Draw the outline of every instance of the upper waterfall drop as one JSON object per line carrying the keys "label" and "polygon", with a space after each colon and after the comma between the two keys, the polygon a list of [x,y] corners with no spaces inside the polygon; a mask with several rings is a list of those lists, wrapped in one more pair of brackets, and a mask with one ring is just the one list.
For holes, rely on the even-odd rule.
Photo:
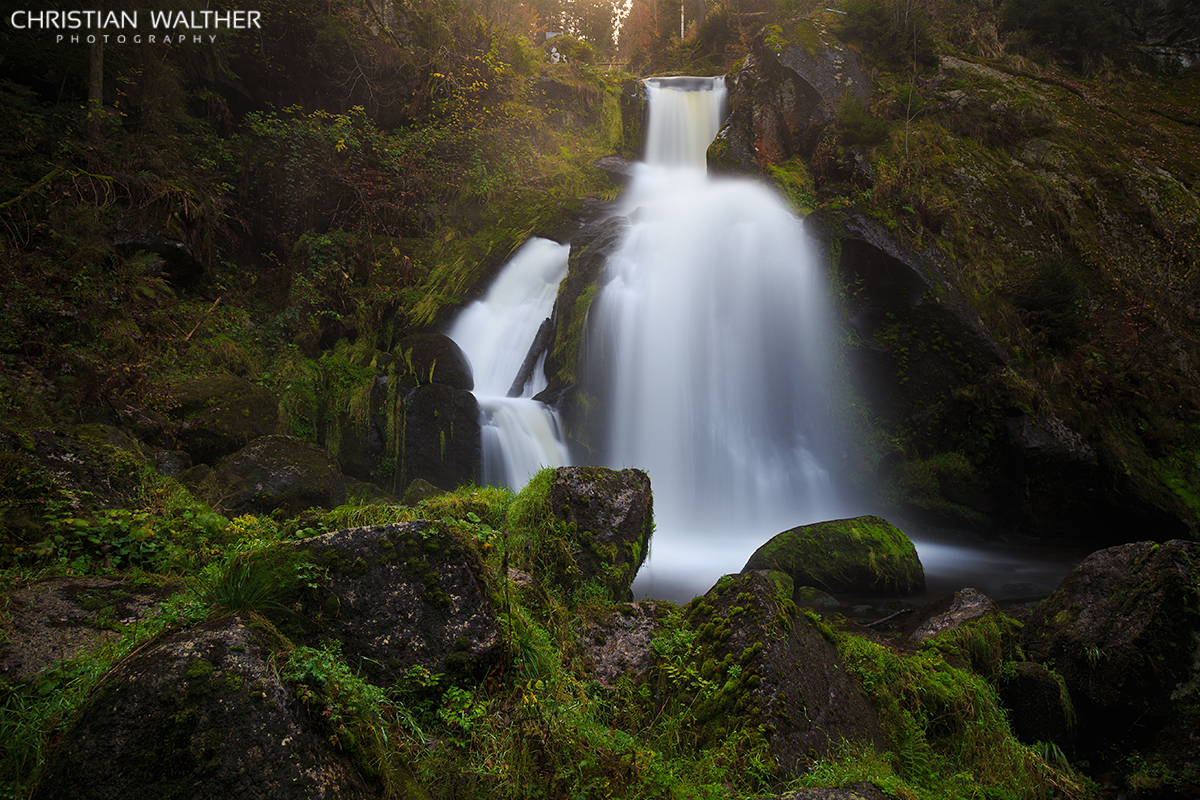
{"label": "upper waterfall drop", "polygon": [[752,551],[776,533],[796,525],[836,516],[841,509],[828,465],[841,456],[827,404],[829,342],[824,278],[798,219],[776,194],[757,182],[707,177],[703,155],[718,128],[725,98],[722,79],[649,80],[650,113],[646,164],[640,164],[620,210],[633,221],[626,239],[608,265],[610,280],[595,303],[589,329],[588,364],[604,364],[597,379],[606,385],[612,423],[605,460],[609,466],[645,468],[654,486],[656,527],[651,556],[635,583],[635,593],[682,600],[707,589],[722,574],[738,571]]}

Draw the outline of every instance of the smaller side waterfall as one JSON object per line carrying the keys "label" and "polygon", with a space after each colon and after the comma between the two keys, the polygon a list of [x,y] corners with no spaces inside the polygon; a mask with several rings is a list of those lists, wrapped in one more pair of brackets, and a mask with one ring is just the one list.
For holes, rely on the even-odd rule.
{"label": "smaller side waterfall", "polygon": [[560,281],[566,275],[569,247],[535,237],[522,246],[506,264],[484,297],[463,309],[448,334],[464,350],[474,370],[475,394],[481,410],[483,481],[490,485],[504,485],[518,491],[541,467],[567,465],[569,458],[557,413],[531,397],[546,386],[540,361],[522,384],[514,385],[523,371],[522,367],[543,321],[550,317]]}

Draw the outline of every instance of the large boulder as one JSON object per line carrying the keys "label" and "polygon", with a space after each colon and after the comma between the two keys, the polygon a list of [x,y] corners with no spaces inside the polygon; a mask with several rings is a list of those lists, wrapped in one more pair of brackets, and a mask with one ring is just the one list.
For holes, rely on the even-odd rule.
{"label": "large boulder", "polygon": [[439,333],[405,337],[390,352],[372,351],[362,359],[368,385],[361,385],[352,396],[366,400],[360,405],[334,409],[318,433],[319,441],[335,455],[345,474],[398,495],[414,480],[421,479],[446,490],[479,480],[482,459],[478,404],[470,390],[474,383],[468,359],[456,343]]}
{"label": "large boulder", "polygon": [[474,388],[473,373],[469,360],[459,345],[447,336],[439,333],[409,335],[401,340],[392,348],[392,354],[400,363],[399,379],[407,389],[429,384],[442,384],[469,392]]}
{"label": "large boulder", "polygon": [[311,717],[278,675],[273,654],[286,646],[258,621],[229,616],[162,639],[115,666],[106,674],[48,757],[32,796],[38,800],[142,799],[237,797],[288,798],[370,798],[378,795],[352,767],[348,758],[329,744],[329,731]]}
{"label": "large boulder", "polygon": [[259,438],[237,452],[202,482],[198,491],[215,506],[234,514],[245,513],[270,513],[278,508],[291,517],[311,507],[333,508],[346,502],[345,482],[337,462],[322,449],[294,436],[272,435]]}
{"label": "large boulder", "polygon": [[173,388],[170,393],[172,404],[170,415],[175,421],[173,429],[177,449],[185,451],[196,464],[211,464],[235,452],[255,439],[278,432],[278,400],[269,390],[235,376],[222,375],[188,381]]}
{"label": "large boulder", "polygon": [[[834,645],[818,630],[804,613],[797,613],[787,579],[761,570],[723,577],[706,595],[695,599],[684,609],[684,620],[695,636],[689,659],[698,678],[711,684],[711,691],[700,691],[692,706],[701,746],[720,742],[738,731],[761,731],[782,774],[793,775],[807,771],[815,760],[848,742],[882,748],[884,738],[873,707],[848,672]],[[681,687],[685,695],[695,690],[691,685]]]}
{"label": "large boulder", "polygon": [[579,647],[590,664],[592,673],[602,685],[612,687],[624,678],[630,678],[635,685],[646,679],[654,665],[653,639],[662,629],[664,619],[669,615],[670,605],[659,601],[645,600],[637,602],[620,604],[599,617],[591,616],[580,621]]}
{"label": "large boulder", "polygon": [[1014,734],[1024,743],[1051,742],[1067,753],[1073,751],[1076,717],[1070,696],[1060,677],[1043,664],[1035,662],[1018,662],[1000,684],[1000,699],[1007,711]]}
{"label": "large boulder", "polygon": [[298,616],[288,612],[273,613],[284,628],[302,641],[337,638],[348,661],[361,667],[364,676],[381,685],[392,685],[412,666],[421,665],[436,673],[449,673],[459,677],[481,678],[501,657],[505,645],[496,619],[498,601],[486,568],[474,544],[455,531],[433,522],[412,522],[343,530],[299,542],[289,546],[328,571],[317,592],[299,600],[305,610]]}
{"label": "large boulder", "polygon": [[1106,548],[1090,555],[1064,579],[1058,588],[1038,607],[1024,630],[1023,644],[1030,659],[1051,662],[1064,679],[1079,713],[1081,738],[1096,749],[1119,742],[1126,746],[1147,739],[1176,719],[1182,709],[1197,707],[1200,688],[1200,543],[1174,540],[1159,544],[1147,541]]}
{"label": "large boulder", "polygon": [[924,571],[914,545],[903,532],[882,518],[871,515],[799,526],[779,534],[756,550],[744,566],[743,571],[778,570],[790,576],[796,586],[814,586],[830,592],[860,592],[897,595],[908,594],[922,590],[925,584]]}
{"label": "large boulder", "polygon": [[590,586],[602,589],[614,600],[632,600],[631,583],[648,552],[653,528],[653,509],[650,480],[643,471],[631,469],[616,471],[601,467],[561,467],[554,470],[542,470],[521,492],[510,514],[526,514],[519,524],[527,528],[520,558],[532,569],[541,571],[541,578],[573,596]]}
{"label": "large boulder", "polygon": [[796,155],[807,156],[818,142],[825,127],[834,119],[839,103],[849,99],[864,103],[871,87],[855,53],[818,22],[806,19],[766,27],[751,41],[750,50],[730,82],[731,114],[708,151],[709,168],[756,173]]}

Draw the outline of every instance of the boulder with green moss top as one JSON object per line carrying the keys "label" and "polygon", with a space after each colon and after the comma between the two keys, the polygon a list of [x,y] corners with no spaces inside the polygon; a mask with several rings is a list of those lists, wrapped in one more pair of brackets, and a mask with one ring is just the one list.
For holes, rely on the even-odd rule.
{"label": "boulder with green moss top", "polygon": [[[1200,707],[1200,543],[1175,539],[1162,544],[1146,541],[1108,548],[1089,555],[1036,610],[1024,629],[1022,642],[1030,659],[1052,662],[1066,683],[1079,715],[1081,745],[1099,753],[1116,744],[1125,749],[1140,747]],[[1194,741],[1191,755],[1200,755]]]}
{"label": "boulder with green moss top", "polygon": [[[542,472],[522,490],[522,505],[538,504],[545,513],[533,523],[536,529],[528,532],[527,540],[550,539],[561,542],[560,550],[571,561],[555,574],[562,589],[573,595],[593,586],[603,590],[612,599],[627,601],[632,599],[631,586],[633,579],[648,553],[653,529],[653,504],[650,480],[643,471],[631,469],[617,471],[602,467],[561,467]],[[531,543],[534,548],[542,546],[543,542]]]}
{"label": "boulder with green moss top", "polygon": [[675,637],[688,645],[684,653],[671,652],[663,642],[657,648],[667,668],[673,661],[684,666],[666,671],[681,701],[691,703],[696,737],[702,747],[722,742],[737,732],[754,739],[761,736],[783,778],[808,771],[814,761],[845,743],[883,748],[883,736],[873,707],[848,672],[831,639],[832,635],[811,612],[798,612],[790,596],[767,571],[750,571],[722,578],[708,593],[693,600],[682,612],[690,637]]}
{"label": "boulder with green moss top", "polygon": [[870,91],[869,81],[861,68],[857,54],[816,21],[805,18],[763,28],[751,43],[749,52],[729,81],[730,115],[708,152],[709,169],[755,173],[795,155],[809,155],[826,127],[835,117],[839,103],[849,100],[864,103]]}
{"label": "boulder with green moss top", "polygon": [[913,544],[903,532],[882,518],[872,515],[800,526],[778,534],[752,554],[743,571],[770,569],[781,571],[791,576],[796,586],[813,586],[832,592],[858,592],[899,595],[921,591],[925,584],[924,571]]}
{"label": "boulder with green moss top", "polygon": [[350,758],[329,743],[330,732],[304,708],[278,675],[274,654],[286,644],[250,618],[227,617],[158,640],[114,667],[95,688],[81,710],[49,754],[32,797],[41,800],[83,800],[120,797],[135,800],[223,797],[302,798],[325,797],[370,798],[379,796],[350,763]]}
{"label": "boulder with green moss top", "polygon": [[169,412],[174,422],[171,429],[177,448],[184,451],[198,464],[211,464],[235,452],[255,439],[278,432],[278,400],[268,389],[227,374],[188,381],[173,388],[170,393],[173,404]]}
{"label": "boulder with green moss top", "polygon": [[204,479],[197,490],[211,504],[231,514],[266,513],[279,509],[288,517],[312,507],[333,508],[346,502],[345,482],[337,462],[322,449],[294,436],[272,435],[259,438],[237,452]]}
{"label": "boulder with green moss top", "polygon": [[303,641],[317,642],[321,638],[337,638],[348,661],[372,682],[389,686],[401,678],[406,670],[419,664],[435,673],[447,673],[460,677],[481,678],[502,657],[504,642],[497,621],[498,601],[493,582],[474,541],[440,523],[413,522],[349,529],[297,542],[289,548],[308,555],[320,574],[317,588],[302,592],[300,613],[267,611],[285,631]]}

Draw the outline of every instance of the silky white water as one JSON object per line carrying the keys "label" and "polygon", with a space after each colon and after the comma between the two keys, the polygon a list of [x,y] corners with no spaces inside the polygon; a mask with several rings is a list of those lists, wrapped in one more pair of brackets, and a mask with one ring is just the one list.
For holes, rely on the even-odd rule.
{"label": "silky white water", "polygon": [[634,594],[677,599],[706,591],[723,574],[739,571],[754,549],[788,527],[838,516],[842,509],[826,464],[839,456],[826,401],[828,340],[824,280],[799,221],[775,193],[752,181],[709,178],[703,153],[719,128],[724,97],[723,80],[648,81],[650,105],[646,163],[639,165],[620,211],[634,221],[625,241],[608,265],[611,279],[594,305],[589,330],[589,363],[607,363],[612,426],[605,461],[610,466],[644,468],[653,482],[656,527],[650,557],[634,584]]}
{"label": "silky white water", "polygon": [[460,314],[448,334],[463,350],[472,364],[475,384],[474,392],[481,409],[483,482],[490,485],[504,485],[519,491],[541,467],[568,464],[569,457],[556,412],[531,397],[546,386],[540,362],[516,397],[508,396],[541,324],[551,313],[560,281],[566,275],[569,247],[536,237],[522,246],[502,270],[483,298],[467,306]]}

